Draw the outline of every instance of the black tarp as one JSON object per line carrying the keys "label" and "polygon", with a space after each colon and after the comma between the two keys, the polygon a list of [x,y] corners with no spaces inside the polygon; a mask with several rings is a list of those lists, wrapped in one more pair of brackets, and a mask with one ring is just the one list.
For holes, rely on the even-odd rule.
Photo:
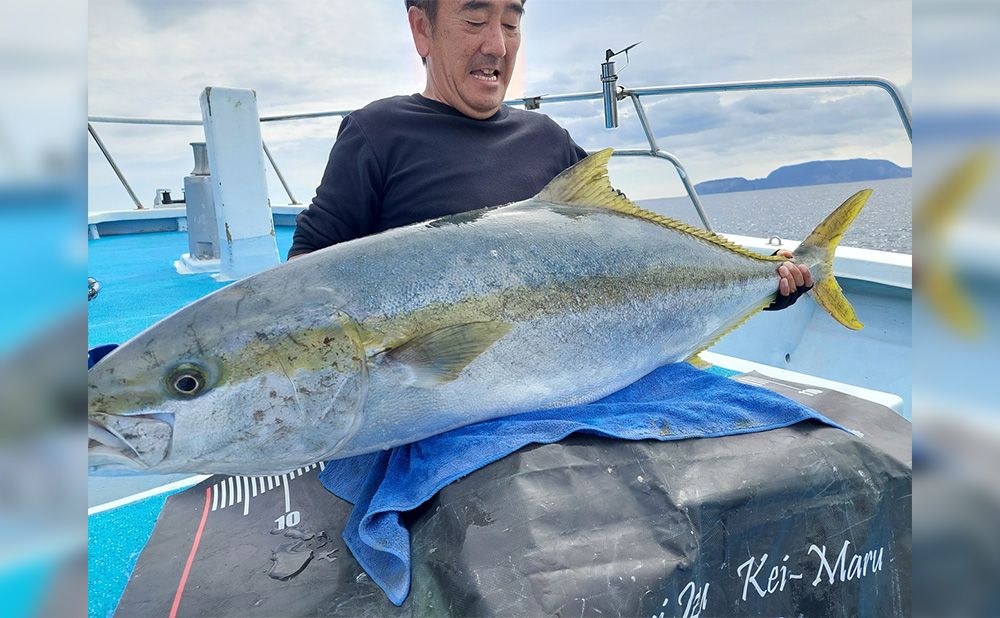
{"label": "black tarp", "polygon": [[[317,480],[318,467],[279,483],[217,476],[169,498],[116,611],[118,616],[168,615],[175,602],[178,616],[437,615],[677,616],[718,615],[894,616],[910,614],[911,498],[910,424],[887,408],[843,394],[750,375],[743,377],[811,406],[856,432],[856,436],[811,420],[785,429],[729,437],[665,442],[630,442],[575,435],[556,444],[529,446],[446,487],[420,509],[406,515],[412,531],[413,584],[404,606],[394,607],[354,560],[339,535],[351,507],[326,491]],[[177,591],[189,559],[191,563],[181,594]],[[200,527],[199,543],[191,560],[193,541]]]}

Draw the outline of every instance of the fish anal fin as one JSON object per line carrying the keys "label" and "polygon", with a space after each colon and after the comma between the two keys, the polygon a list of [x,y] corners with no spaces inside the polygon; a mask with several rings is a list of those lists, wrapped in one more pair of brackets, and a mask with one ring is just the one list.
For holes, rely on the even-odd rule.
{"label": "fish anal fin", "polygon": [[405,366],[411,371],[414,385],[425,387],[446,383],[457,379],[464,369],[491,346],[510,331],[512,327],[507,323],[495,321],[482,321],[448,326],[405,341],[384,352],[385,359]]}
{"label": "fish anal fin", "polygon": [[694,352],[685,360],[697,368],[702,369],[706,369],[712,365],[701,359],[698,355],[713,346],[727,334],[738,328],[748,320],[773,302],[774,296],[768,298],[761,303],[752,307],[746,312],[742,314],[732,321],[724,325],[716,331],[710,336],[705,344]]}
{"label": "fish anal fin", "polygon": [[699,352],[692,355],[685,361],[694,367],[698,369],[704,370],[709,368],[713,365],[704,360],[699,356],[700,352]]}

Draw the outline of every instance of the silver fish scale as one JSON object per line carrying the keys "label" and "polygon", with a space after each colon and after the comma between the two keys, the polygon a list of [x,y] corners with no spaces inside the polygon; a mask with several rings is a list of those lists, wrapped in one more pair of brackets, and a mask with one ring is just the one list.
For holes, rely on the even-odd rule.
{"label": "silver fish scale", "polygon": [[[469,321],[505,321],[514,328],[464,369],[457,380],[431,387],[399,384],[399,373],[376,364],[370,369],[367,401],[358,431],[336,455],[347,456],[429,436],[462,425],[509,414],[592,401],[624,387],[663,364],[683,360],[703,346],[718,331],[766,299],[776,288],[776,264],[753,260],[693,236],[645,220],[600,209],[553,205],[532,200],[484,212],[479,218],[461,223],[411,226],[328,249],[301,262],[302,276],[335,288],[345,303],[344,310],[365,327],[378,327],[431,306],[473,306],[462,318]],[[451,322],[420,323],[426,333]],[[454,312],[440,311],[433,316],[446,318]],[[288,279],[301,275],[285,271]]]}
{"label": "silver fish scale", "polygon": [[[173,419],[168,455],[153,470],[248,474],[280,473],[316,461],[383,449],[498,416],[592,401],[626,386],[661,365],[685,359],[776,291],[775,263],[752,259],[675,229],[605,209],[529,201],[394,230],[325,249],[235,283],[193,303],[129,341],[88,372],[91,418],[99,423],[106,414],[147,415],[142,422],[162,432],[155,419]],[[501,322],[510,329],[460,371],[453,381],[433,383],[413,379],[417,372],[385,350],[443,328],[478,322]],[[169,376],[181,364],[202,366],[209,389],[193,399],[169,395]],[[138,456],[148,463],[164,455],[151,441]]]}

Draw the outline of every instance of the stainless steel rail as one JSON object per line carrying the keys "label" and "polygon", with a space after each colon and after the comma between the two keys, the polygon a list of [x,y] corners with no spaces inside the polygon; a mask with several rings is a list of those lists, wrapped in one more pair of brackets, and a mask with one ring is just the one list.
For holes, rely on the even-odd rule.
{"label": "stainless steel rail", "polygon": [[[88,116],[88,130],[116,173],[138,209],[144,208],[90,123],[181,126],[203,126],[203,120],[138,117],[104,116]],[[353,110],[334,110],[330,111],[311,112],[265,116],[260,118],[260,122],[277,122],[338,116],[342,117],[348,114]],[[266,144],[262,142],[264,152],[291,203],[296,206],[302,204],[294,196],[272,153]]]}
{"label": "stainless steel rail", "polygon": [[[659,96],[713,92],[754,91],[789,89],[860,87],[877,87],[888,93],[893,102],[908,139],[912,142],[912,119],[910,110],[899,88],[890,80],[875,76],[852,76],[764,80],[695,84],[627,89],[623,87],[618,94],[618,99],[630,98],[636,110],[639,121],[649,143],[651,150],[616,150],[614,154],[620,156],[650,156],[670,161],[674,166],[691,201],[706,229],[713,232],[709,219],[702,206],[699,196],[686,171],[676,156],[660,150],[640,99],[644,96]],[[542,95],[504,101],[509,105],[520,105],[527,109],[539,109],[543,103],[555,103],[578,102],[605,99],[602,91],[557,95]]]}
{"label": "stainless steel rail", "polygon": [[88,131],[112,168],[115,173],[135,204],[137,209],[145,209],[132,188],[119,168],[111,155],[90,122],[88,122]]}
{"label": "stainless steel rail", "polygon": [[888,93],[893,102],[908,137],[912,142],[912,119],[910,110],[899,88],[890,80],[875,76],[857,76],[853,77],[833,77],[747,81],[640,88],[625,90],[626,94],[636,94],[640,96],[701,93],[713,92],[750,91],[785,89],[835,88],[848,87],[877,87]]}
{"label": "stainless steel rail", "polygon": [[344,117],[354,110],[334,110],[332,111],[325,111],[266,116],[261,117],[261,122],[277,122],[295,120],[330,117],[339,116]]}
{"label": "stainless steel rail", "polygon": [[[910,109],[899,88],[890,80],[875,76],[850,76],[725,82],[639,88],[620,88],[617,99],[631,99],[649,146],[649,150],[615,150],[616,156],[648,156],[667,161],[673,165],[701,221],[708,230],[712,228],[693,183],[677,156],[660,149],[642,104],[641,97],[718,92],[857,87],[877,87],[889,94],[908,138],[912,143],[912,121]],[[202,120],[106,116],[89,116],[88,129],[138,208],[144,208],[90,123],[193,126],[202,125]],[[522,106],[527,109],[537,109],[543,104],[589,101],[603,99],[602,91],[554,95],[542,95],[506,100],[505,104]],[[262,116],[260,122],[277,122],[328,117],[345,116],[353,110],[330,110],[324,111]],[[266,155],[291,202],[299,205],[266,144],[262,144]]]}
{"label": "stainless steel rail", "polygon": [[709,219],[702,206],[698,195],[693,185],[687,172],[676,156],[671,153],[660,150],[653,151],[645,150],[633,150],[624,149],[614,151],[613,155],[617,156],[634,157],[639,156],[652,157],[668,161],[673,165],[703,224],[708,231],[714,231]]}
{"label": "stainless steel rail", "polygon": [[139,117],[92,116],[88,116],[88,121],[92,123],[125,124],[154,125],[189,126],[199,126],[203,125],[203,120],[167,119]]}
{"label": "stainless steel rail", "polygon": [[263,150],[267,158],[270,162],[278,178],[290,200],[291,204],[296,205],[301,204],[294,197],[286,180],[278,167],[276,162],[270,150],[262,139],[262,144]]}
{"label": "stainless steel rail", "polygon": [[[875,76],[852,76],[742,81],[651,87],[630,89],[622,88],[618,96],[619,100],[634,94],[641,96],[651,96],[715,92],[792,89],[855,87],[877,87],[887,92],[892,100],[909,139],[912,141],[912,119],[910,110],[898,87],[890,80]],[[555,103],[574,102],[603,99],[603,93],[599,91],[557,95],[544,95],[507,100],[507,105],[522,105],[530,109],[537,109],[543,103]]]}
{"label": "stainless steel rail", "polygon": [[[191,120],[119,117],[94,116],[88,118],[88,130],[136,205],[139,210],[144,208],[112,157],[91,123],[98,122],[117,124],[161,125],[180,126],[201,126],[204,122]],[[276,161],[266,144],[262,140],[262,147],[265,154],[289,199],[291,204],[296,205],[302,204],[294,196]],[[293,118],[281,117],[282,120]]]}
{"label": "stainless steel rail", "polygon": [[673,164],[699,216],[707,230],[714,231],[700,201],[700,198],[687,172],[677,157],[672,154],[661,150],[656,141],[655,136],[639,98],[639,94],[631,93],[630,97],[636,110],[642,128],[647,138],[650,148],[650,152],[640,151],[617,151],[620,156],[632,156],[649,155],[667,160]]}
{"label": "stainless steel rail", "polygon": [[[200,119],[180,119],[120,116],[88,116],[89,122],[116,124],[166,125],[183,126],[201,126],[204,122]],[[330,111],[311,112],[264,116],[260,118],[260,122],[276,122],[338,116],[342,117],[348,115],[352,110],[334,110]]]}

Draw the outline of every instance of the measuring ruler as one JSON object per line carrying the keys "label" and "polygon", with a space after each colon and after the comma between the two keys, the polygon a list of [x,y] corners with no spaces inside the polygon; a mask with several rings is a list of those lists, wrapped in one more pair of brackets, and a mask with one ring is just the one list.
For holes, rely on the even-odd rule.
{"label": "measuring ruler", "polygon": [[214,512],[229,508],[242,506],[243,516],[249,516],[251,502],[254,498],[280,489],[284,496],[284,513],[274,520],[277,531],[296,526],[301,522],[301,512],[292,509],[290,485],[292,481],[314,470],[323,471],[326,467],[322,461],[280,475],[264,476],[228,476],[211,485],[209,499],[211,503],[210,512]]}

